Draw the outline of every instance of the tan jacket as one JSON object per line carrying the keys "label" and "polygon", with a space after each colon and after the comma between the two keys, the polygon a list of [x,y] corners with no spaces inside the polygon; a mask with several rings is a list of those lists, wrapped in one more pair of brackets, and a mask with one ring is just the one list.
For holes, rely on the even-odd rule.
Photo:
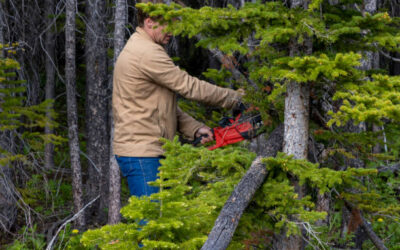
{"label": "tan jacket", "polygon": [[191,76],[176,66],[161,45],[156,44],[142,28],[137,28],[137,32],[132,35],[119,56],[115,65],[113,83],[113,93],[112,100],[115,129],[113,144],[115,154],[120,156],[143,157],[153,157],[163,155],[162,144],[159,140],[160,136],[172,140],[178,130],[186,136],[193,138],[195,133],[203,124],[198,122],[177,107],[176,92],[186,98],[212,105],[216,105],[226,108],[232,108],[239,99],[239,95],[235,90],[221,88]]}

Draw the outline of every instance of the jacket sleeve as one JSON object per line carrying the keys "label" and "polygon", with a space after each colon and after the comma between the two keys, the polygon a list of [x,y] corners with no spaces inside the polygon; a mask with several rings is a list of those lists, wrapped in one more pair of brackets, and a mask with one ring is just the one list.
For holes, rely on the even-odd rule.
{"label": "jacket sleeve", "polygon": [[182,133],[186,136],[190,138],[192,141],[195,137],[195,134],[199,128],[203,127],[205,125],[202,123],[197,121],[189,115],[181,110],[178,106],[177,108],[177,115],[178,127],[178,131]]}
{"label": "jacket sleeve", "polygon": [[143,74],[154,82],[167,88],[179,94],[188,99],[202,102],[210,105],[219,106],[225,108],[232,108],[240,99],[241,95],[232,89],[222,88],[201,80],[195,77],[190,76],[188,73],[175,66],[172,60],[161,46],[158,47],[145,52],[140,61],[140,68]]}

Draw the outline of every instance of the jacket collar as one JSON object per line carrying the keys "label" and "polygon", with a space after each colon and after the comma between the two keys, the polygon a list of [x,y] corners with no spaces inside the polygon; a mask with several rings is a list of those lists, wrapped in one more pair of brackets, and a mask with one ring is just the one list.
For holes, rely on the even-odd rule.
{"label": "jacket collar", "polygon": [[152,38],[145,32],[143,28],[139,27],[136,27],[136,32],[142,37],[152,42],[154,42]]}

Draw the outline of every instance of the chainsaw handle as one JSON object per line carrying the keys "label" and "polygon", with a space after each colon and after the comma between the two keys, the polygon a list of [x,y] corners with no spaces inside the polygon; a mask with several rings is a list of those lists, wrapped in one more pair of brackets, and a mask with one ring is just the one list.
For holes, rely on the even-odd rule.
{"label": "chainsaw handle", "polygon": [[203,134],[201,135],[195,139],[192,143],[195,147],[196,146],[200,143],[203,138],[208,137],[208,135],[207,134]]}
{"label": "chainsaw handle", "polygon": [[[195,146],[196,146],[200,143],[203,138],[207,138],[209,136],[206,134],[202,134],[190,143]],[[213,129],[212,132],[214,132]]]}

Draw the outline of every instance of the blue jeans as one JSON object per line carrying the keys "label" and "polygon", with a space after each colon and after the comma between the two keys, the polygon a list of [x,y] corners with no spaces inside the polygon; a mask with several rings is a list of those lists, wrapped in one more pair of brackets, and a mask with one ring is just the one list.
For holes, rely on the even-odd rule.
{"label": "blue jeans", "polygon": [[161,157],[135,157],[115,156],[118,163],[123,176],[127,178],[130,194],[138,197],[143,196],[150,196],[151,194],[159,192],[159,188],[154,186],[150,186],[147,182],[154,181],[157,179],[158,167],[161,165],[159,161]]}

